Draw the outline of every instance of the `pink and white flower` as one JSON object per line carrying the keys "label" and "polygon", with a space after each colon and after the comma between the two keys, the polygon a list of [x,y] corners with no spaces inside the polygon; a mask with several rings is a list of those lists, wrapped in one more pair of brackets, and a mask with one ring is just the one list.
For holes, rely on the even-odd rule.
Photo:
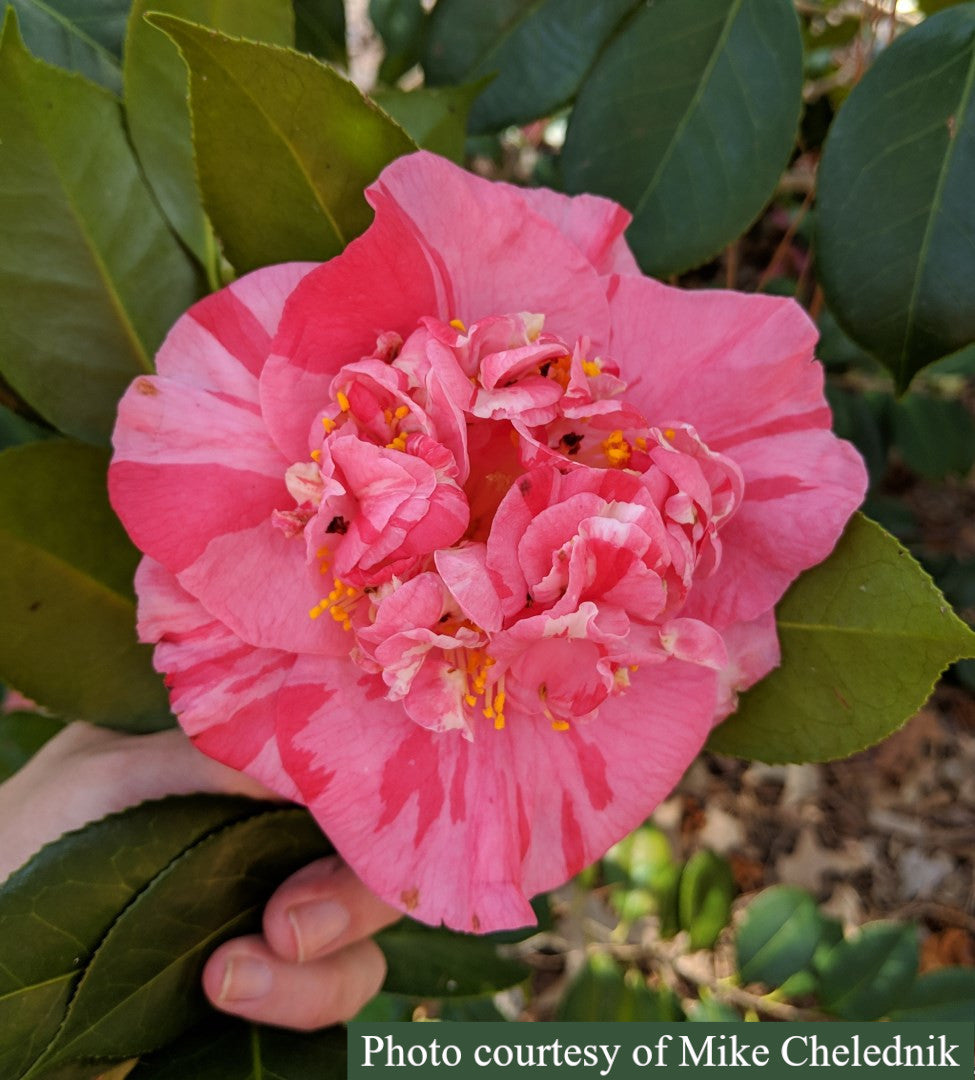
{"label": "pink and white flower", "polygon": [[622,237],[629,215],[610,202],[488,183],[424,152],[394,162],[367,193],[376,221],[342,255],[321,266],[292,264],[259,270],[199,303],[177,323],[158,354],[158,375],[138,378],[121,403],[110,482],[113,504],[145,557],[139,569],[140,634],[153,643],[181,724],[203,751],[308,805],[345,859],[379,895],[424,920],[482,932],[532,921],[528,897],[563,882],[644,819],[672,787],[737,696],[779,662],[772,608],[796,576],[828,555],[865,490],[865,472],[856,452],[831,434],[812,324],[796,304],[774,297],[674,290],[640,275]]}

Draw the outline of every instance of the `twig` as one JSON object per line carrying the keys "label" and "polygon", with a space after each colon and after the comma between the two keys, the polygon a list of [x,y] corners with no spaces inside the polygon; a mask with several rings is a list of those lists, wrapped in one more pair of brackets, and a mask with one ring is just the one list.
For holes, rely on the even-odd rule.
{"label": "twig", "polygon": [[793,218],[773,254],[766,268],[760,276],[755,291],[760,291],[771,278],[785,252],[792,242],[810,206],[815,188],[810,187],[807,191],[800,207]]}

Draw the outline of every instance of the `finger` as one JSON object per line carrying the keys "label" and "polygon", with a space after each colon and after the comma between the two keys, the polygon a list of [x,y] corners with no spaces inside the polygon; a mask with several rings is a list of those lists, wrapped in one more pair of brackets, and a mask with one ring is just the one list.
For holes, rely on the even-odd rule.
{"label": "finger", "polygon": [[304,867],[281,885],[266,906],[263,925],[265,939],[272,950],[281,958],[288,961],[306,962],[329,954],[370,935],[398,919],[402,914],[378,898],[365,887],[350,868],[336,856],[319,860]]}
{"label": "finger", "polygon": [[259,936],[235,940],[222,946],[210,957],[204,970],[203,985],[209,1000],[217,1008],[252,1021],[303,1030],[312,1030],[351,1019],[380,989],[386,972],[385,960],[377,945],[368,940],[358,942],[325,958],[302,964],[288,962],[275,955]]}
{"label": "finger", "polygon": [[[199,751],[182,731],[174,729],[145,736],[139,749],[140,757],[151,762],[152,778],[149,785],[160,794],[186,794],[200,792],[243,795],[255,798],[278,799],[276,795],[256,780],[216,761]],[[148,779],[143,777],[143,790]]]}

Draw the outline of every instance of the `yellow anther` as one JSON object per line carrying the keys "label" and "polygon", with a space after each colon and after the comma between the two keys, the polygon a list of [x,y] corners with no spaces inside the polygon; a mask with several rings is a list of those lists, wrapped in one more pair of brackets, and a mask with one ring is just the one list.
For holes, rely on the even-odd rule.
{"label": "yellow anther", "polygon": [[384,410],[384,418],[387,424],[391,426],[393,415],[392,411],[389,407]]}
{"label": "yellow anther", "polygon": [[341,390],[336,393],[336,400],[342,412],[348,412],[350,409],[350,403],[346,394]]}
{"label": "yellow anther", "polygon": [[666,439],[670,440],[674,439],[676,433],[673,428],[666,428],[663,433]]}
{"label": "yellow anther", "polygon": [[316,557],[321,558],[325,556],[330,552],[327,546],[322,546],[316,550]]}
{"label": "yellow anther", "polygon": [[629,667],[630,672],[635,672],[639,670],[639,664],[633,664],[629,665]]}
{"label": "yellow anther", "polygon": [[551,724],[552,729],[558,731],[568,731],[570,727],[569,723],[563,720],[553,720]]}
{"label": "yellow anther", "polygon": [[347,596],[352,597],[356,595],[358,591],[356,588],[348,584],[345,588],[345,592]]}
{"label": "yellow anther", "polygon": [[582,367],[584,372],[587,376],[592,377],[598,376],[601,372],[601,367],[598,361],[582,361]]}
{"label": "yellow anther", "polygon": [[310,455],[313,460],[317,462],[321,460],[321,451],[318,449],[316,449],[311,451]]}
{"label": "yellow anther", "polygon": [[504,716],[499,714],[495,718],[494,722],[494,726],[495,730],[503,730],[505,727],[505,720]]}
{"label": "yellow anther", "polygon": [[404,404],[398,407],[393,414],[395,418],[400,420],[406,417],[410,412],[410,407]]}
{"label": "yellow anther", "polygon": [[646,451],[647,447],[647,442],[646,438],[642,437],[638,437],[634,440],[634,444],[638,449]]}
{"label": "yellow anther", "polygon": [[493,702],[493,707],[496,713],[502,713],[504,708],[505,700],[505,692],[502,690],[497,693]]}
{"label": "yellow anther", "polygon": [[322,424],[326,433],[331,433],[335,429],[336,425],[335,421],[324,415],[321,419]]}
{"label": "yellow anther", "polygon": [[487,707],[482,710],[484,716],[489,719],[495,717],[495,711],[491,707]]}
{"label": "yellow anther", "polygon": [[466,333],[466,327],[462,320],[455,318],[450,321],[449,325],[461,333]]}
{"label": "yellow anther", "polygon": [[476,705],[477,701],[477,697],[471,694],[467,694],[464,698],[465,702],[472,707]]}

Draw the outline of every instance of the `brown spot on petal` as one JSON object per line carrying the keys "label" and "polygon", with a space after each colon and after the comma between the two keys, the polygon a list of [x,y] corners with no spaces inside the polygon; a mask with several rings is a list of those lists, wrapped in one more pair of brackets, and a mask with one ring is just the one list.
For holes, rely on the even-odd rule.
{"label": "brown spot on petal", "polygon": [[479,932],[481,924],[479,918],[475,913],[471,920],[471,927],[474,932]]}
{"label": "brown spot on petal", "polygon": [[149,379],[141,378],[136,381],[136,390],[141,394],[149,396],[153,396],[158,395],[159,391],[157,387]]}
{"label": "brown spot on petal", "polygon": [[402,892],[400,897],[401,901],[409,912],[415,910],[419,902],[419,891],[416,887]]}

